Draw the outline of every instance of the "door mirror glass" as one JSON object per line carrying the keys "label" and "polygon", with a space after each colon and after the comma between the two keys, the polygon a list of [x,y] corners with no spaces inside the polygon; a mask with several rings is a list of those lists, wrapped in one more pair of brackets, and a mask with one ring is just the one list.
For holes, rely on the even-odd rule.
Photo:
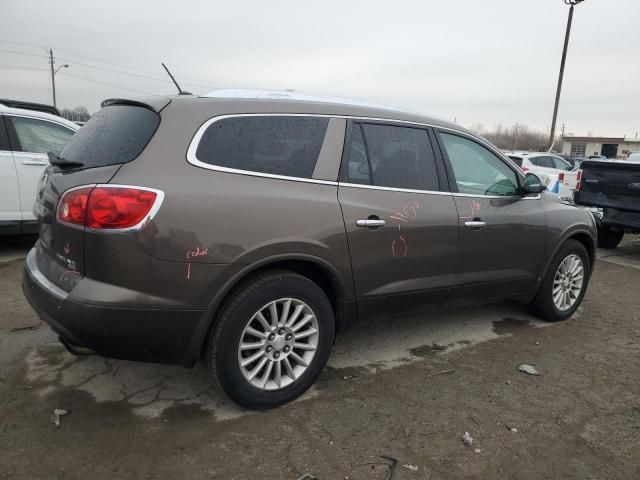
{"label": "door mirror glass", "polygon": [[525,176],[522,190],[524,194],[535,194],[543,192],[546,188],[538,176],[532,173],[527,173]]}

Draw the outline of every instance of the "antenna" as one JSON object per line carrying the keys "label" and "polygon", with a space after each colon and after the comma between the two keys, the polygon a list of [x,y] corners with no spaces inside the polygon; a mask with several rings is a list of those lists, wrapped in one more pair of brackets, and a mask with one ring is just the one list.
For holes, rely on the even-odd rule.
{"label": "antenna", "polygon": [[191,95],[191,93],[189,92],[183,91],[169,70],[166,65],[162,62],[161,63],[162,65],[165,70],[178,90],[178,94],[181,95]]}

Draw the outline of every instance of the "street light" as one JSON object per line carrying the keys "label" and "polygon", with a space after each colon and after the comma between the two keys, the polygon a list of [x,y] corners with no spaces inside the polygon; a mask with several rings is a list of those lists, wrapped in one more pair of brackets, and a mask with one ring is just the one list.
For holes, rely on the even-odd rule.
{"label": "street light", "polygon": [[557,88],[554,110],[550,135],[548,146],[548,150],[550,151],[554,144],[555,130],[560,97],[564,73],[567,52],[574,10],[574,6],[585,0],[564,0],[565,5],[570,5],[563,51],[562,56]]}

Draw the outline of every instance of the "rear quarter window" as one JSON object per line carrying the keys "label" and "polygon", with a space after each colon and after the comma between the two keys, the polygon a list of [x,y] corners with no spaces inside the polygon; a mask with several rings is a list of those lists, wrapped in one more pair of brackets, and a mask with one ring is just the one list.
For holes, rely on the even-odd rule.
{"label": "rear quarter window", "polygon": [[198,144],[195,154],[197,161],[214,166],[267,174],[306,178],[311,178],[315,167],[328,125],[328,118],[296,116],[247,116],[222,119],[214,122],[206,128]]}
{"label": "rear quarter window", "polygon": [[92,116],[86,124],[74,135],[61,152],[60,156],[66,160],[81,162],[88,168],[127,163],[138,157],[155,133],[160,122],[160,118],[158,114],[144,107],[128,105],[112,105],[104,108]]}
{"label": "rear quarter window", "polygon": [[522,166],[523,162],[523,158],[521,157],[513,156],[509,155],[508,157],[515,163],[520,167]]}

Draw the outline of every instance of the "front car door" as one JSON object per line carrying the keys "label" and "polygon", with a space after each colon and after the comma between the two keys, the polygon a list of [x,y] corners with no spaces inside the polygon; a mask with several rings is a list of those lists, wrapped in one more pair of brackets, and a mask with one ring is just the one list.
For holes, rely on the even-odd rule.
{"label": "front car door", "polygon": [[520,194],[521,175],[517,172],[517,168],[488,146],[470,136],[447,130],[439,130],[438,136],[449,176],[450,185],[458,211],[460,236],[458,252],[455,264],[456,285],[451,298],[451,303],[465,303],[469,301],[496,299],[524,293],[534,286],[545,254],[546,236],[546,222],[544,213],[539,203],[540,195],[524,196]]}
{"label": "front car door", "polygon": [[348,123],[339,187],[339,198],[346,228],[360,319],[367,319],[395,312],[418,312],[445,302],[453,282],[452,264],[455,260],[458,236],[457,215],[453,197],[447,190],[443,166],[438,167],[432,144],[433,134],[429,129],[389,123],[353,122]]}
{"label": "front car door", "polygon": [[63,125],[39,118],[10,115],[5,115],[13,153],[13,158],[18,181],[20,202],[21,218],[23,222],[36,221],[32,211],[36,198],[37,188],[44,171],[49,164],[47,154],[50,150],[58,154],[75,131]]}

